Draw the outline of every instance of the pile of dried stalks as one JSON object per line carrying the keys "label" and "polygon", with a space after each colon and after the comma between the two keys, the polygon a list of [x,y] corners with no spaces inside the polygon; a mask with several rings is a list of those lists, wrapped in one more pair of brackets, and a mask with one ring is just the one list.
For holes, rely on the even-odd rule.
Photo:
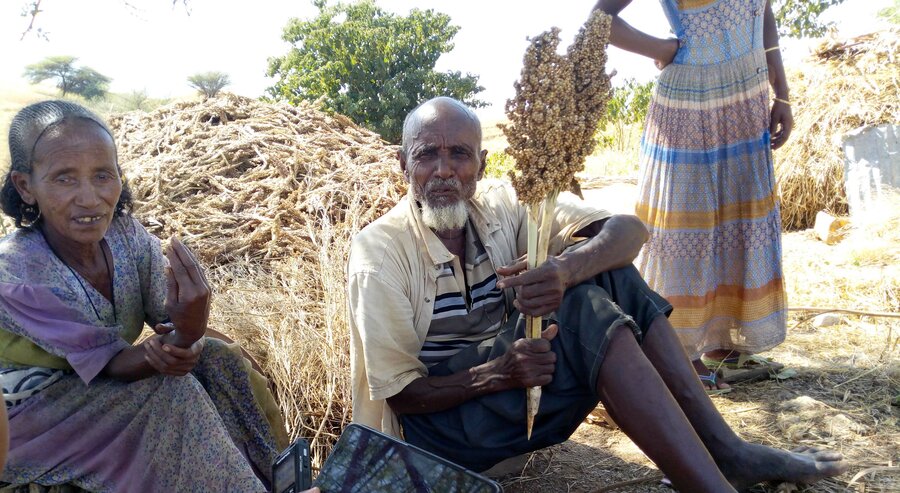
{"label": "pile of dried stalks", "polygon": [[116,134],[120,161],[136,199],[136,216],[161,239],[177,233],[201,258],[216,289],[210,325],[237,339],[260,363],[274,385],[291,436],[311,439],[315,459],[321,459],[349,419],[350,406],[348,337],[345,292],[345,265],[350,239],[361,227],[383,214],[399,200],[404,187],[396,169],[395,148],[340,115],[329,116],[310,105],[296,107],[264,103],[228,94],[202,102],[180,102],[149,113],[132,113],[112,118],[110,124]]}
{"label": "pile of dried stalks", "polygon": [[315,254],[303,250],[315,240],[304,229],[323,209],[332,223],[343,224],[353,201],[364,200],[362,221],[380,216],[395,203],[398,177],[393,173],[394,150],[373,133],[360,128],[342,115],[329,116],[309,105],[298,106],[266,104],[228,94],[202,103],[184,102],[166,106],[148,114],[135,112],[109,119],[116,135],[121,163],[138,202],[138,210],[147,227],[162,238],[176,233],[189,241],[201,258],[216,265],[236,260],[282,259],[302,254],[314,259]]}
{"label": "pile of dried stalks", "polygon": [[811,228],[816,213],[822,209],[842,214],[847,212],[847,201],[844,186],[844,164],[840,138],[847,132],[861,126],[900,122],[900,81],[897,70],[900,59],[900,31],[895,29],[844,40],[827,39],[803,65],[788,72],[795,122],[789,142],[775,154],[775,167],[779,182],[784,229]]}

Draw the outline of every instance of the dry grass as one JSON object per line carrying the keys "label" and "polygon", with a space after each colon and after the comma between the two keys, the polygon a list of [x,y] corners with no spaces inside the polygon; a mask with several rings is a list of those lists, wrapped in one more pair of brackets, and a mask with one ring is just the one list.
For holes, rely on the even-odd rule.
{"label": "dry grass", "polygon": [[841,136],[860,126],[900,122],[900,30],[895,29],[846,40],[826,40],[806,63],[788,73],[795,122],[789,142],[775,154],[775,169],[779,184],[784,228],[790,230],[811,227],[817,211],[828,210],[840,214],[847,212],[847,200],[843,185],[844,165]]}
{"label": "dry grass", "polygon": [[161,239],[177,233],[202,258],[215,289],[211,326],[234,338],[258,360],[273,383],[291,437],[303,436],[311,440],[315,464],[319,464],[350,417],[349,360],[349,332],[346,315],[345,264],[352,235],[394,205],[404,191],[395,162],[395,148],[341,116],[330,117],[311,106],[272,105],[228,95],[204,102],[177,103],[147,114],[133,113],[114,118],[110,122],[117,135],[121,164],[137,199],[137,217]]}

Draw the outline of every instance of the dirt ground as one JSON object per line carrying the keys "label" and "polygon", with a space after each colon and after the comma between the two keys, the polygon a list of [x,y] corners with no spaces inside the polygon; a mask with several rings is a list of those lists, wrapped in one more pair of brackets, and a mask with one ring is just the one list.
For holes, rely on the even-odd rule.
{"label": "dirt ground", "polygon": [[[898,397],[900,393],[900,364],[898,358],[900,319],[839,314],[836,325],[814,328],[810,312],[791,312],[786,342],[765,355],[796,371],[795,376],[781,380],[774,379],[736,385],[731,393],[713,399],[729,424],[748,440],[784,448],[808,445],[841,450],[852,465],[847,474],[812,485],[759,485],[751,491],[762,492],[810,491],[815,492],[861,491],[872,492],[900,491],[900,437]],[[621,431],[585,422],[568,442],[530,455],[526,465],[501,478],[505,491],[513,493],[548,492],[641,492],[672,491],[660,483],[661,474]],[[808,230],[783,235],[785,272],[790,307],[825,303],[830,307],[898,312],[896,256],[900,255],[900,243],[887,244],[888,251],[872,254],[883,261],[846,256],[847,247],[825,245]],[[633,178],[594,182],[585,199],[615,212],[630,212],[636,188]]]}

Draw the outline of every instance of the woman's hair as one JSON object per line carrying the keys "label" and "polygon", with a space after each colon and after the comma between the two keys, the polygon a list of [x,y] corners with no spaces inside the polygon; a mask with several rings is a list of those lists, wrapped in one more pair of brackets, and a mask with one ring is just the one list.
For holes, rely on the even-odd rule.
{"label": "woman's hair", "polygon": [[[87,120],[95,123],[110,135],[111,139],[115,142],[112,132],[100,118],[82,106],[68,101],[54,100],[32,104],[19,111],[11,122],[9,134],[10,168],[6,175],[0,194],[0,207],[4,213],[15,219],[16,227],[31,227],[40,220],[40,212],[36,205],[30,205],[24,202],[12,182],[12,170],[29,174],[33,171],[34,152],[38,142],[47,130],[57,126],[66,121]],[[128,184],[123,182],[122,192],[116,206],[115,215],[122,216],[130,214],[133,206],[132,196]],[[116,152],[116,166],[121,177],[123,172],[119,166]]]}

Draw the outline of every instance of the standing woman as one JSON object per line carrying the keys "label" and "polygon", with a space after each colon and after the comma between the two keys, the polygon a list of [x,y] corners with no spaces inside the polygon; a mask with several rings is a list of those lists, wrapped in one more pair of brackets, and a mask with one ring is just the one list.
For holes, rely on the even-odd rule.
{"label": "standing woman", "polygon": [[[778,46],[777,28],[769,0],[660,0],[677,39],[657,39],[634,29],[617,16],[631,0],[599,0],[596,7],[614,16],[610,41],[615,46],[652,58],[662,70],[648,115],[641,144],[641,175],[636,212],[651,232],[639,266],[645,280],[675,307],[670,319],[708,392],[727,392],[727,384],[716,381],[715,367],[775,369],[778,365],[750,355],[773,348],[784,340],[786,329],[786,307],[781,264],[781,226],[771,151],[786,143],[793,123],[786,79]],[[770,105],[769,84],[775,93]]]}

